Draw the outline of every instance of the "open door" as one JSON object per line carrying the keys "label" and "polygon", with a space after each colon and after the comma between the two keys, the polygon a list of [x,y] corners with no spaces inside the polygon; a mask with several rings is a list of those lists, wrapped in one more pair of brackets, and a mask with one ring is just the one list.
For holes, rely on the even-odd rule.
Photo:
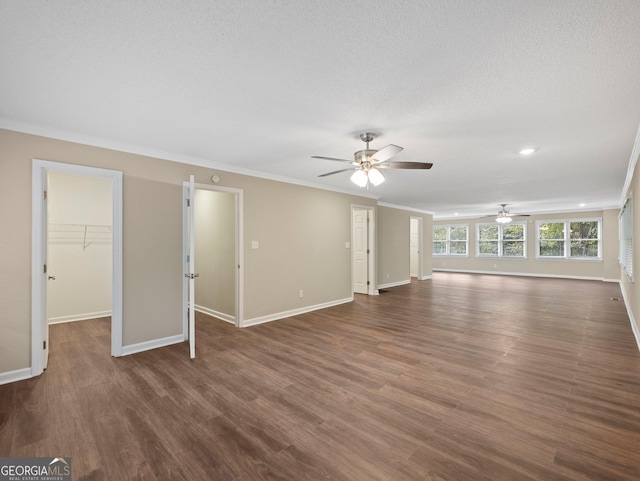
{"label": "open door", "polygon": [[39,376],[48,365],[49,341],[49,330],[47,314],[47,284],[55,273],[48,271],[48,218],[47,205],[48,173],[53,172],[105,178],[111,180],[112,206],[112,267],[111,356],[123,356],[122,312],[123,300],[123,233],[123,177],[122,172],[73,164],[68,164],[37,159],[32,159],[32,245],[31,268],[31,376]]}
{"label": "open door", "polygon": [[187,336],[189,340],[189,344],[190,358],[195,358],[195,278],[199,276],[195,271],[195,187],[194,176],[191,174],[189,182],[184,190],[185,196],[185,217],[187,225],[185,230],[186,234],[185,245],[185,264],[186,268],[185,277],[185,287],[184,292],[187,299],[185,303],[187,308]]}

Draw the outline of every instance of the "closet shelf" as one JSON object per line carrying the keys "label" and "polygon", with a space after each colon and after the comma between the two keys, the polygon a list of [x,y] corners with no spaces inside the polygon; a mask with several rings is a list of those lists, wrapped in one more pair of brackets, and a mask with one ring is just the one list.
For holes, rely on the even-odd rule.
{"label": "closet shelf", "polygon": [[90,244],[98,243],[104,244],[112,242],[112,226],[108,225],[76,224],[56,224],[50,223],[48,226],[48,238],[49,242],[60,243],[81,243],[84,251]]}

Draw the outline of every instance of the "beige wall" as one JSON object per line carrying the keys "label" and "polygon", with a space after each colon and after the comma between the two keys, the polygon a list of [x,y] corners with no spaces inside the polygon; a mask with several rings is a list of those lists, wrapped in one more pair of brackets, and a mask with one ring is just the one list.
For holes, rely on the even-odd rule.
{"label": "beige wall", "polygon": [[[182,328],[182,184],[193,173],[197,183],[209,183],[214,170],[169,161],[4,130],[0,130],[0,215],[11,235],[0,236],[0,373],[30,367],[31,166],[33,158],[123,171],[124,224],[123,229],[123,342],[124,346],[181,334]],[[351,241],[351,204],[376,206],[372,198],[343,194],[219,171],[220,185],[244,190],[244,317],[248,320],[345,299],[351,297],[351,256],[344,243]],[[259,241],[259,249],[251,249],[252,240]],[[304,297],[299,299],[298,290],[304,290]]]}
{"label": "beige wall", "polygon": [[235,211],[236,195],[231,193],[197,189],[195,195],[195,270],[199,275],[195,283],[195,301],[196,307],[204,312],[221,318],[228,321],[235,321],[236,315],[236,228]]}
{"label": "beige wall", "polygon": [[[469,256],[465,258],[433,256],[433,268],[437,269],[539,275],[544,276],[555,276],[582,277],[617,281],[620,277],[620,270],[617,260],[618,241],[617,236],[617,211],[613,210],[580,212],[549,214],[518,218],[513,221],[527,221],[527,259],[477,258],[475,254],[476,250],[476,223],[482,223],[491,222],[491,219],[476,220],[470,219],[456,221],[448,220],[435,220],[432,225],[446,225],[465,224],[469,225]],[[535,224],[537,220],[588,218],[602,217],[602,261],[581,261],[541,260],[536,259],[536,233]]]}
{"label": "beige wall", "polygon": [[[47,258],[48,274],[55,277],[48,285],[47,305],[49,322],[61,322],[107,316],[111,315],[112,301],[112,238],[110,229],[95,226],[112,226],[112,183],[111,179],[68,174],[50,171],[48,178],[47,199],[49,231],[48,236],[48,254]],[[88,225],[86,233],[83,227]]]}
{"label": "beige wall", "polygon": [[432,215],[386,206],[377,206],[377,243],[378,247],[377,270],[378,286],[384,286],[410,282],[410,217],[419,217],[423,219],[423,245],[421,249],[423,253],[423,276],[428,277],[432,275],[431,247]]}
{"label": "beige wall", "polygon": [[[640,348],[640,283],[631,281],[624,272],[620,268],[621,286],[636,338]],[[633,200],[632,206],[633,210],[633,241],[634,245],[633,252],[633,267],[634,277],[637,277],[639,272],[637,268],[639,257],[636,246],[640,245],[640,174],[636,167],[631,181],[629,189],[626,193],[627,196],[631,196]]]}

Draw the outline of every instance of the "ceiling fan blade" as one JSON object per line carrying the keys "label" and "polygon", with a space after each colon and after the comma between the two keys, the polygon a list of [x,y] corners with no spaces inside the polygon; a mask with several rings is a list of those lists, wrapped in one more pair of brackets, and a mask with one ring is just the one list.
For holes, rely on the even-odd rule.
{"label": "ceiling fan blade", "polygon": [[370,159],[380,162],[384,162],[403,150],[403,148],[393,144],[390,144],[385,147],[377,151]]}
{"label": "ceiling fan blade", "polygon": [[341,162],[352,163],[355,161],[351,160],[343,159],[329,157],[319,156],[311,156],[311,158],[327,160],[336,161]]}
{"label": "ceiling fan blade", "polygon": [[320,177],[324,177],[336,174],[343,172],[357,170],[354,168],[350,168],[346,169],[343,169],[319,175],[317,176]]}
{"label": "ceiling fan blade", "polygon": [[399,169],[431,169],[433,165],[432,163],[410,162],[387,162],[385,163],[376,165],[376,167],[382,168]]}

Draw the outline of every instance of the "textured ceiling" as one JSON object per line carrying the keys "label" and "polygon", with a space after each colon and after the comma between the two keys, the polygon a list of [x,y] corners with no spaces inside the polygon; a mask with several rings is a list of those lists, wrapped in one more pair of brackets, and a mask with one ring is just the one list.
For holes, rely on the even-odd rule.
{"label": "textured ceiling", "polygon": [[[364,130],[379,133],[374,149],[393,143],[406,148],[393,160],[434,162],[431,171],[385,171],[387,182],[364,193],[378,196],[381,202],[434,212],[437,217],[484,215],[497,212],[499,203],[509,203],[512,211],[527,213],[618,207],[640,119],[640,3],[636,0],[466,0],[399,0],[389,1],[241,0],[31,1],[0,1],[0,126],[145,153],[227,169],[357,192],[346,173],[319,179],[316,175],[340,168],[340,164],[309,158],[314,155],[348,158],[363,146],[357,135]],[[539,150],[525,159],[516,152],[529,145]]]}

